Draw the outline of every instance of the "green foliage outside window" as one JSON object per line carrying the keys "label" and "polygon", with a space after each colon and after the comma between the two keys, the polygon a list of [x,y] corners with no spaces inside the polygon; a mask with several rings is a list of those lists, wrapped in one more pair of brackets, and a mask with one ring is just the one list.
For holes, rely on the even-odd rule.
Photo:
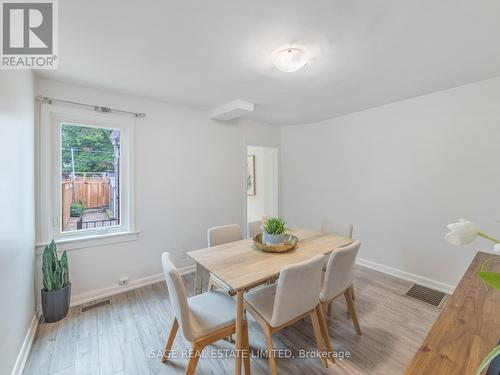
{"label": "green foliage outside window", "polygon": [[112,130],[108,129],[63,124],[61,130],[62,162],[62,172],[72,173],[71,148],[73,148],[75,168],[75,173],[92,172],[108,172],[113,171],[114,151],[114,147],[110,138]]}

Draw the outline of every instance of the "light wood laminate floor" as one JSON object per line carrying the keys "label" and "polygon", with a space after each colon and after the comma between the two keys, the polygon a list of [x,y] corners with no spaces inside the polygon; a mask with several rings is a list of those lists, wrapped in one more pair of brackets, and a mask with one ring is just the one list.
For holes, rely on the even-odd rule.
{"label": "light wood laminate floor", "polygon": [[[176,357],[168,364],[162,364],[156,354],[161,351],[172,323],[172,317],[168,293],[164,283],[158,283],[112,297],[112,305],[81,313],[77,307],[71,309],[67,318],[60,322],[51,324],[40,323],[24,372],[25,375],[73,375],[88,374],[112,375],[183,374],[187,361],[182,352],[190,347],[179,331],[173,347]],[[303,320],[273,335],[275,350],[289,350],[297,357],[278,360],[279,374],[370,374],[393,375],[402,374],[438,315],[439,310],[402,296],[411,283],[358,266],[355,281],[356,303],[363,336],[356,336],[344,300],[339,298],[334,304],[333,317],[327,319],[330,334],[335,350],[351,352],[351,358],[339,360],[327,369],[322,368],[319,358],[299,358],[300,350],[315,352],[314,334],[310,320]],[[268,359],[257,355],[266,349],[264,335],[257,323],[250,318],[250,344],[253,354],[251,361],[252,374],[269,374]],[[232,374],[234,370],[234,357],[224,358],[201,358],[196,374]],[[217,356],[229,354],[234,346],[225,340],[207,348],[204,353],[208,355],[214,349]],[[183,277],[188,291],[192,294],[194,278],[192,274]]]}

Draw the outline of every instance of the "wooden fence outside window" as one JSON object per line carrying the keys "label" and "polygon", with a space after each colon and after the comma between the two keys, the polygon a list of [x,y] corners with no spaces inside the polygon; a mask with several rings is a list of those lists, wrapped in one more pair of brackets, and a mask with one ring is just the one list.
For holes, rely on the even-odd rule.
{"label": "wooden fence outside window", "polygon": [[88,177],[84,175],[83,177],[76,177],[74,184],[71,179],[62,181],[61,192],[62,190],[62,210],[63,226],[68,224],[70,217],[71,202],[82,202],[87,209],[92,208],[96,208],[109,207],[110,203],[110,179],[105,175],[97,177]]}

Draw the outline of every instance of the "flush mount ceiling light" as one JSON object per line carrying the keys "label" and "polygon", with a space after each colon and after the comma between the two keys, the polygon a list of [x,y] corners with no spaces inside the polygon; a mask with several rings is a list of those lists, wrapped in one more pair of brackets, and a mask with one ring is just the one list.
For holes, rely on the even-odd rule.
{"label": "flush mount ceiling light", "polygon": [[278,69],[283,72],[293,72],[297,71],[306,65],[308,61],[307,53],[303,50],[295,48],[288,48],[279,52],[276,56],[274,62],[274,66]]}

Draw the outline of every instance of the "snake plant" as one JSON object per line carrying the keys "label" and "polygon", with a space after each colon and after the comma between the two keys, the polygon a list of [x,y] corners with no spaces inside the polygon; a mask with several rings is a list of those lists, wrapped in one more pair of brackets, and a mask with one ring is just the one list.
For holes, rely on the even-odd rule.
{"label": "snake plant", "polygon": [[60,259],[58,258],[57,254],[55,241],[53,239],[50,244],[45,246],[42,258],[42,264],[43,282],[44,290],[49,291],[55,291],[63,288],[69,284],[68,261],[66,251],[64,251]]}

